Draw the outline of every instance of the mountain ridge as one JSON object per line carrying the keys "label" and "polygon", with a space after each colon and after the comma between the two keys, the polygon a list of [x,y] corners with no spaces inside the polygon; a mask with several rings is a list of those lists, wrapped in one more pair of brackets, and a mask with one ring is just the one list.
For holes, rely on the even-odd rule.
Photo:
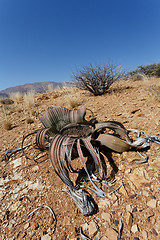
{"label": "mountain ridge", "polygon": [[60,82],[48,81],[46,82],[41,82],[27,83],[22,85],[18,85],[13,87],[10,87],[0,91],[0,98],[7,97],[12,93],[20,92],[20,93],[24,94],[30,91],[34,91],[38,93],[42,93],[47,91],[50,87],[50,89],[62,88],[64,86],[68,86],[71,84],[68,82]]}

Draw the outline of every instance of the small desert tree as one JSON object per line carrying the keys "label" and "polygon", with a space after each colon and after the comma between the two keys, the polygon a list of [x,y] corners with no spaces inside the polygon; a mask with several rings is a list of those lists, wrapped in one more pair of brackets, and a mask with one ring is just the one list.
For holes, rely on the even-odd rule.
{"label": "small desert tree", "polygon": [[92,93],[96,96],[99,95],[103,95],[115,81],[119,80],[124,74],[124,73],[122,70],[121,66],[116,65],[109,63],[105,64],[107,65],[97,65],[93,66],[91,63],[89,66],[83,66],[81,70],[77,70],[77,72],[75,73],[73,73],[73,80],[78,88],[85,90],[86,90]]}

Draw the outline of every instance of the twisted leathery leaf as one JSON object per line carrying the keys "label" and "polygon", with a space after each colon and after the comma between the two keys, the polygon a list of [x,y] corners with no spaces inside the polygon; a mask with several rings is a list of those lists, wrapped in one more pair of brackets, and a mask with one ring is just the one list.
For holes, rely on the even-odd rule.
{"label": "twisted leathery leaf", "polygon": [[68,137],[65,142],[64,144],[65,148],[66,162],[68,168],[71,173],[79,173],[79,170],[74,170],[72,166],[71,162],[73,147],[75,143],[76,139],[74,138],[70,138]]}
{"label": "twisted leathery leaf", "polygon": [[71,196],[74,201],[84,216],[93,214],[94,213],[96,209],[96,205],[92,198],[88,193],[89,192],[85,191],[82,189],[75,190],[71,188],[67,189],[63,189],[63,191],[64,191]]}
{"label": "twisted leathery leaf", "polygon": [[122,138],[123,138],[129,143],[131,143],[127,133],[127,129],[125,129],[125,128],[121,123],[114,121],[105,121],[107,122],[103,122],[97,123],[95,124],[95,128],[92,133],[92,138],[96,138],[94,137],[98,134],[95,134],[99,131],[98,130],[106,129],[107,128],[114,131],[117,134]]}
{"label": "twisted leathery leaf", "polygon": [[46,128],[38,130],[35,136],[32,141],[32,143],[33,147],[38,148],[41,150],[46,149],[48,144],[47,139],[47,133],[49,129],[50,128]]}
{"label": "twisted leathery leaf", "polygon": [[44,115],[42,114],[37,115],[40,120],[44,126],[46,128],[50,128],[50,133],[52,136],[56,134],[66,125],[70,123],[75,123],[84,122],[86,113],[86,109],[84,105],[82,108],[74,110],[70,110],[59,106],[55,106],[53,107],[49,107]]}
{"label": "twisted leathery leaf", "polygon": [[74,183],[70,180],[69,175],[67,168],[66,169],[64,162],[65,164],[65,157],[64,152],[66,137],[57,134],[52,140],[49,151],[49,158],[51,162],[53,168],[57,174],[66,185],[72,188],[74,188],[73,184]]}
{"label": "twisted leathery leaf", "polygon": [[105,171],[104,171],[102,163],[100,157],[98,150],[96,152],[96,150],[93,146],[90,141],[91,139],[91,137],[86,138],[82,139],[82,141],[84,144],[87,150],[88,150],[92,157],[94,161],[97,171],[98,172],[100,177],[103,179],[104,177]]}
{"label": "twisted leathery leaf", "polygon": [[119,138],[115,136],[107,134],[100,134],[96,140],[98,140],[101,144],[102,145],[107,147],[114,151],[121,153],[125,151],[126,151],[130,150],[133,146],[129,144],[123,140],[122,140]]}
{"label": "twisted leathery leaf", "polygon": [[97,196],[104,197],[105,195],[105,193],[93,182],[89,174],[86,166],[85,159],[83,155],[83,154],[80,143],[80,139],[78,139],[77,142],[77,150],[81,161],[85,171],[86,171],[88,178],[94,187],[95,188],[94,192],[95,192]]}

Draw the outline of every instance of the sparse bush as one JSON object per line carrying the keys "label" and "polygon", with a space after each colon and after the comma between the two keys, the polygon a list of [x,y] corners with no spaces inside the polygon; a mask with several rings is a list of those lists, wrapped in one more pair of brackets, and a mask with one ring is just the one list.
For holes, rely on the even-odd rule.
{"label": "sparse bush", "polygon": [[94,66],[90,64],[89,66],[85,66],[81,69],[83,70],[79,70],[75,73],[73,73],[73,80],[78,88],[85,90],[86,90],[92,93],[96,96],[99,95],[103,95],[109,88],[114,82],[118,80],[124,76],[124,70],[123,72],[121,66],[116,65],[108,63],[108,64],[101,66],[103,65],[98,65]]}
{"label": "sparse bush", "polygon": [[151,77],[153,76],[160,77],[160,63],[155,63],[151,64],[142,66],[137,66],[139,67],[134,70],[129,72],[128,75],[129,77],[140,76],[146,76]]}

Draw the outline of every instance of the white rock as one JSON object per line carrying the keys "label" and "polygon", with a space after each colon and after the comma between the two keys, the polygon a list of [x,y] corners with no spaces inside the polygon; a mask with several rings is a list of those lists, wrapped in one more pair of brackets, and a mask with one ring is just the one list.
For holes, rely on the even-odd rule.
{"label": "white rock", "polygon": [[83,225],[81,226],[83,231],[89,230],[88,229],[88,225],[89,227],[88,223],[83,223],[85,224],[81,224]]}
{"label": "white rock", "polygon": [[39,166],[36,165],[32,167],[32,169],[34,172],[39,170]]}
{"label": "white rock", "polygon": [[36,190],[34,189],[41,190],[45,187],[40,183],[40,182],[38,179],[37,181],[29,186],[29,189]]}
{"label": "white rock", "polygon": [[41,238],[41,240],[52,240],[51,236],[47,234],[45,236],[44,234]]}
{"label": "white rock", "polygon": [[13,168],[17,168],[17,167],[21,166],[22,162],[21,160],[23,159],[19,158],[17,159],[13,161],[12,160],[13,166]]}
{"label": "white rock", "polygon": [[24,226],[25,231],[27,228],[29,228],[30,224],[31,223],[26,223]]}
{"label": "white rock", "polygon": [[132,206],[130,205],[126,205],[126,211],[128,212],[132,212]]}
{"label": "white rock", "polygon": [[138,231],[138,227],[137,224],[134,224],[131,228],[131,232],[136,233]]}
{"label": "white rock", "polygon": [[157,200],[155,199],[151,199],[151,200],[147,202],[147,206],[151,207],[152,208],[156,208],[157,204]]}

